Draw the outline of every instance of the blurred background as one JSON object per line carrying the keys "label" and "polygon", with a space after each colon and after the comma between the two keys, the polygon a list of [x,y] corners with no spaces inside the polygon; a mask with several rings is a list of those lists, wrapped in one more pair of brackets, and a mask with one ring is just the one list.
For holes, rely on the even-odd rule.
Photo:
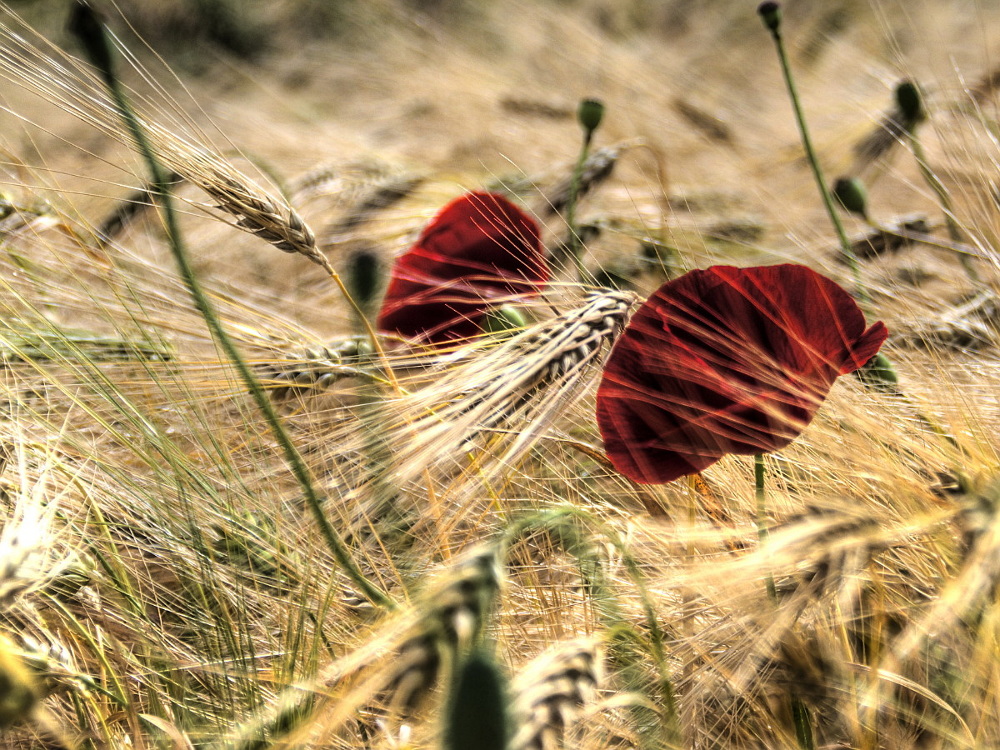
{"label": "blurred background", "polygon": [[[685,249],[688,267],[721,260],[798,260],[840,271],[826,260],[834,238],[803,156],[772,40],[757,16],[753,0],[318,0],[139,0],[100,3],[116,33],[146,71],[123,70],[123,76],[161,121],[213,146],[265,181],[287,187],[328,171],[360,182],[374,175],[408,175],[420,187],[363,231],[389,255],[402,251],[437,208],[465,189],[564,178],[579,154],[581,135],[574,114],[581,97],[599,97],[608,107],[594,146],[624,144],[611,177],[581,205],[580,220],[606,229],[593,242],[594,257],[615,258],[632,251],[637,235],[652,234]],[[827,175],[860,174],[869,186],[871,214],[881,220],[937,206],[909,153],[899,147],[873,164],[858,159],[858,144],[881,126],[899,81],[911,78],[924,90],[931,119],[923,137],[929,160],[954,193],[965,220],[990,241],[996,236],[995,148],[1000,5],[982,0],[792,0],[784,5],[784,32],[805,110]],[[44,171],[55,200],[67,200],[91,222],[111,210],[143,170],[134,157],[111,139],[10,84],[0,98],[8,111],[0,121],[4,148]],[[205,260],[203,271],[231,281],[244,271],[253,283],[276,284],[275,275],[297,279],[282,295],[314,294],[308,263],[288,274],[288,261],[230,234],[220,234],[220,252]],[[16,12],[42,36],[67,50],[77,49],[64,30],[68,1],[21,0],[2,11],[12,24]],[[314,228],[325,227],[343,206],[329,200],[300,206]]]}

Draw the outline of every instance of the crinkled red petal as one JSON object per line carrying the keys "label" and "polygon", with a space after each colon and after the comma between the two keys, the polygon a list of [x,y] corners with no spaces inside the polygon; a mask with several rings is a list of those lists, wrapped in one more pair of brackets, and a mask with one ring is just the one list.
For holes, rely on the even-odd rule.
{"label": "crinkled red petal", "polygon": [[480,322],[487,308],[501,301],[534,293],[550,278],[536,223],[508,200],[494,193],[473,192],[456,199],[444,207],[423,232],[415,245],[396,261],[377,324],[379,328],[431,344],[439,344],[480,333]]}
{"label": "crinkled red petal", "polygon": [[608,456],[619,471],[640,483],[663,483],[706,468],[727,453],[750,454],[771,452],[787,445],[809,424],[838,376],[858,369],[874,356],[888,334],[880,321],[867,329],[863,313],[848,293],[830,280],[803,266],[789,264],[745,269],[722,266],[692,272],[661,286],[634,315],[606,362],[597,398],[597,418]]}

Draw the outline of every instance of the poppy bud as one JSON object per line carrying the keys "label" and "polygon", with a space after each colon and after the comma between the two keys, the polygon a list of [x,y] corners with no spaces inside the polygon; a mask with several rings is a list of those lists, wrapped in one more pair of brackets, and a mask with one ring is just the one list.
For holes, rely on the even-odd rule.
{"label": "poppy bud", "polygon": [[596,131],[602,121],[605,108],[603,102],[597,99],[588,98],[580,101],[577,114],[578,120],[581,126],[588,134]]}
{"label": "poppy bud", "polygon": [[904,121],[903,125],[908,130],[926,119],[926,111],[923,105],[922,96],[916,84],[909,80],[905,80],[896,86],[895,93],[896,102]]}
{"label": "poppy bud", "polygon": [[760,4],[757,10],[767,28],[773,32],[777,32],[780,26],[782,17],[781,8],[780,4],[769,0]]}
{"label": "poppy bud", "polygon": [[509,305],[503,305],[488,310],[483,320],[482,327],[485,333],[502,337],[512,333],[527,326],[527,321],[520,309]]}
{"label": "poppy bud", "polygon": [[833,188],[833,195],[840,205],[846,210],[867,219],[867,192],[863,184],[858,178],[840,177],[835,182]]}
{"label": "poppy bud", "polygon": [[378,255],[372,249],[364,248],[353,252],[349,257],[346,276],[347,286],[352,297],[363,310],[371,306],[382,285],[382,270]]}
{"label": "poppy bud", "polygon": [[112,53],[107,37],[102,16],[92,8],[87,0],[77,0],[71,12],[67,27],[69,32],[78,38],[83,46],[91,63],[98,68],[106,80],[113,77]]}
{"label": "poppy bud", "polygon": [[898,389],[899,378],[894,366],[889,358],[880,352],[875,355],[872,359],[855,373],[859,380],[869,388],[889,393],[896,393]]}

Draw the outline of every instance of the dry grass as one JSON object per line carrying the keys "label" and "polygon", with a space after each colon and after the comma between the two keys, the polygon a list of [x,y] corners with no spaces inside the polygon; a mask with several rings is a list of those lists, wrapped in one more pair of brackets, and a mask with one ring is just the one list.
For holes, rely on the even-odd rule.
{"label": "dry grass", "polygon": [[[473,643],[490,646],[510,680],[514,747],[975,748],[1000,745],[998,447],[996,104],[989,50],[1000,34],[1000,14],[980,2],[972,17],[939,2],[795,4],[785,18],[807,110],[830,175],[859,170],[870,185],[872,215],[883,225],[915,211],[942,227],[941,212],[904,143],[859,166],[855,152],[891,108],[891,88],[905,75],[923,83],[931,117],[921,130],[930,165],[947,188],[984,285],[975,287],[950,249],[920,242],[862,261],[875,317],[887,321],[902,393],[880,392],[843,377],[803,436],[767,461],[769,542],[759,543],[751,459],[729,456],[697,478],[660,487],[635,486],[605,461],[592,411],[599,366],[634,301],[683,268],[796,260],[848,283],[800,152],[768,38],[751,9],[688,3],[399,3],[357,10],[384,16],[383,37],[355,47],[343,36],[248,64],[222,55],[187,88],[144,52],[123,73],[162,162],[179,175],[183,235],[226,326],[261,377],[358,567],[396,606],[373,607],[338,566],[265,424],[177,279],[154,211],[122,212],[121,206],[148,202],[144,175],[95,77],[0,6],[0,70],[5,79],[0,200],[0,679],[0,730],[6,747],[347,748],[440,746],[442,706],[455,669]],[[590,273],[626,280],[636,291],[588,297],[569,267],[530,307],[527,329],[431,353],[382,337],[391,368],[375,359],[332,279],[359,246],[389,263],[445,200],[468,188],[506,189],[535,211],[551,249],[567,234],[556,211],[578,148],[575,100],[598,94],[609,107],[597,143],[616,161],[580,205]]]}

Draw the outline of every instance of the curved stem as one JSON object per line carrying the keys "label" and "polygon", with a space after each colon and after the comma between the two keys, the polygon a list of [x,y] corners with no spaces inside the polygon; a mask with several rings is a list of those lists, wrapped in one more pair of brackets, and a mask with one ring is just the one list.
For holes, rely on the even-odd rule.
{"label": "curved stem", "polygon": [[[369,581],[353,561],[346,545],[323,512],[322,503],[313,483],[308,468],[284,427],[270,400],[222,325],[203,290],[189,261],[179,229],[170,191],[170,185],[140,124],[132,109],[110,64],[110,51],[103,23],[91,16],[88,29],[94,35],[85,41],[89,50],[96,43],[104,48],[103,59],[93,60],[101,70],[105,82],[119,111],[152,175],[152,183],[160,202],[170,250],[197,309],[204,319],[212,335],[235,367],[268,424],[304,494],[305,498],[336,561],[369,601],[378,606],[393,608],[394,602],[388,595]],[[77,12],[94,14],[87,5],[80,4]],[[345,293],[342,282],[335,276]]]}
{"label": "curved stem", "polygon": [[799,98],[781,34],[779,29],[772,29],[771,34],[775,43],[785,82],[793,108],[804,149],[827,212],[834,227],[841,247],[842,256],[851,270],[858,298],[866,306],[871,300],[862,279],[858,260],[838,214],[814,149]]}

